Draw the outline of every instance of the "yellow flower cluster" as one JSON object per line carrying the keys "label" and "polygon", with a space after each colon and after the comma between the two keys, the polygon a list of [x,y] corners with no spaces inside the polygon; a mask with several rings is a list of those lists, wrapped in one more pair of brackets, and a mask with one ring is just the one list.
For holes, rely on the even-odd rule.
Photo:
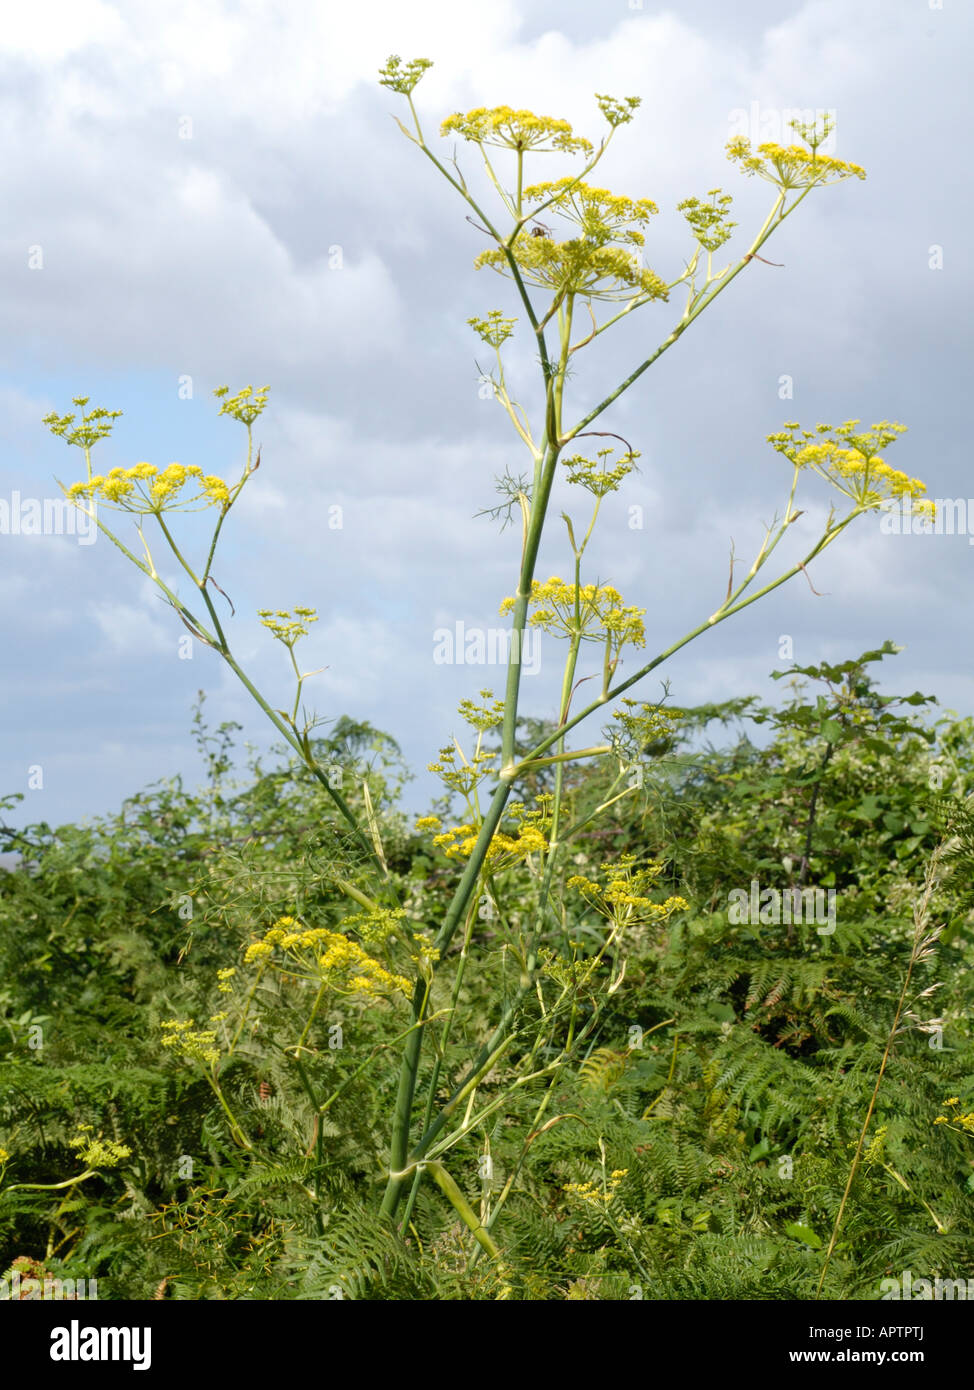
{"label": "yellow flower cluster", "polygon": [[607,881],[604,886],[582,875],[575,875],[568,879],[566,887],[577,889],[586,901],[609,920],[624,925],[666,921],[675,911],[687,909],[688,903],[680,896],[670,896],[662,903],[657,903],[647,896],[662,872],[663,866],[656,862],[641,868],[636,868],[636,855],[624,854],[616,865],[607,866],[606,875]]}
{"label": "yellow flower cluster", "polygon": [[169,1020],[160,1024],[164,1032],[162,1046],[172,1049],[176,1054],[198,1062],[215,1066],[219,1059],[219,1051],[216,1045],[216,1032],[212,1030],[195,1030],[193,1019],[181,1021]]}
{"label": "yellow flower cluster", "polygon": [[497,753],[484,750],[475,753],[469,760],[461,753],[462,765],[457,766],[458,748],[449,746],[439,749],[439,761],[428,764],[427,769],[439,776],[446,787],[469,799],[479,782],[488,776],[491,770],[491,766],[497,759]]}
{"label": "yellow flower cluster", "polygon": [[[498,868],[500,860],[505,865],[525,859],[534,853],[545,852],[548,848],[547,840],[536,824],[523,824],[518,827],[516,838],[497,831],[491,841],[487,851],[486,862]],[[434,837],[433,844],[442,849],[448,858],[468,858],[476,845],[479,829],[470,825],[461,825]]]}
{"label": "yellow flower cluster", "polygon": [[675,725],[683,717],[680,711],[633,700],[629,698],[623,698],[621,708],[614,711],[613,716],[619,726],[618,731],[613,731],[613,742],[630,756],[639,757],[661,741],[669,741],[673,734]]}
{"label": "yellow flower cluster", "polygon": [[515,110],[507,105],[495,108],[478,107],[465,113],[454,113],[441,124],[441,135],[445,137],[454,133],[471,142],[524,152],[530,150],[590,154],[593,148],[590,142],[574,135],[570,123],[564,120],[536,115],[528,110]]}
{"label": "yellow flower cluster", "polygon": [[614,468],[608,469],[608,460],[615,451],[611,446],[597,451],[598,463],[579,454],[561,460],[568,470],[568,482],[581,486],[598,498],[618,490],[625,477],[635,469],[635,460],[641,455],[636,451],[628,451],[622,455]]}
{"label": "yellow flower cluster", "polygon": [[708,191],[709,203],[705,203],[695,197],[688,197],[677,204],[677,211],[682,212],[698,244],[710,253],[715,252],[728,240],[736,223],[726,219],[733,200],[731,195],[721,193],[720,187]]}
{"label": "yellow flower cluster", "polygon": [[628,123],[632,120],[636,110],[641,103],[641,97],[629,97],[618,100],[604,94],[595,94],[597,103],[603,116],[613,129],[622,124]]}
{"label": "yellow flower cluster", "polygon": [[[566,636],[597,641],[608,639],[612,648],[618,652],[627,643],[640,647],[645,646],[645,632],[642,620],[646,610],[623,605],[620,593],[612,586],[584,585],[577,588],[557,577],[551,577],[545,582],[533,581],[529,603],[535,610],[529,618],[531,625]],[[514,598],[503,599],[499,612],[504,615],[514,608]]]}
{"label": "yellow flower cluster", "polygon": [[[515,241],[512,251],[522,277],[526,283],[549,291],[558,298],[571,294],[609,302],[635,297],[664,300],[668,298],[668,286],[651,270],[642,266],[637,256],[617,246],[593,244],[583,238],[562,242],[523,233]],[[475,260],[475,269],[489,266],[502,274],[510,274],[510,268],[506,253],[498,248],[483,251]]]}
{"label": "yellow flower cluster", "polygon": [[399,55],[391,55],[386,64],[380,71],[379,83],[402,95],[409,95],[421,79],[425,71],[433,65],[430,59],[414,59],[403,65]]}
{"label": "yellow flower cluster", "polygon": [[353,933],[365,947],[372,949],[380,949],[395,935],[403,936],[401,924],[406,917],[405,908],[392,909],[376,906],[367,910],[342,919],[340,927],[344,934]]}
{"label": "yellow flower cluster", "polygon": [[650,199],[634,200],[601,188],[596,188],[567,176],[558,180],[535,184],[524,190],[524,201],[531,203],[551,203],[551,209],[580,228],[583,235],[592,246],[601,246],[616,241],[639,247],[644,245],[645,239],[639,228],[648,224],[650,217],[658,213],[658,206]]}
{"label": "yellow flower cluster", "polygon": [[492,690],[484,689],[479,692],[481,697],[487,703],[478,706],[473,700],[465,698],[459,702],[458,711],[467,724],[483,733],[499,726],[503,722],[504,708],[504,700],[494,698]]}
{"label": "yellow flower cluster", "polygon": [[409,956],[417,975],[428,983],[432,983],[435,968],[441,957],[440,949],[434,945],[434,936],[430,930],[413,932],[411,940],[407,942]]}
{"label": "yellow flower cluster", "polygon": [[[524,279],[559,296],[570,294],[611,301],[637,295],[666,300],[668,292],[665,283],[651,270],[643,267],[637,256],[614,242],[641,248],[645,240],[641,229],[658,210],[650,199],[635,200],[567,178],[532,185],[523,192],[525,201],[552,207],[569,222],[578,226],[580,236],[564,241],[522,230],[514,244],[513,253]],[[508,257],[499,247],[482,252],[475,262],[477,268],[488,265],[502,273],[510,273]]]}
{"label": "yellow flower cluster", "polygon": [[[109,411],[103,408],[96,408],[89,412],[83,413],[81,424],[76,426],[74,413],[60,416],[55,412],[50,413],[41,420],[55,435],[64,439],[68,444],[88,450],[99,440],[110,435],[113,427],[114,420],[122,416],[122,411]],[[87,405],[90,397],[75,397],[72,402],[77,406],[82,408]]]}
{"label": "yellow flower cluster", "polygon": [[86,497],[91,500],[100,499],[115,509],[138,514],[159,513],[172,507],[178,495],[188,482],[194,480],[198,489],[194,495],[177,503],[181,507],[218,505],[226,509],[230,504],[231,492],[225,481],[215,475],[204,475],[200,466],[174,463],[162,470],[147,462],[141,462],[128,469],[117,467],[104,476],[96,475],[87,482],[75,482],[66,491],[70,498]]}
{"label": "yellow flower cluster", "polygon": [[264,609],[258,610],[262,625],[270,631],[275,638],[291,650],[301,637],[307,635],[308,625],[319,620],[315,609],[297,605],[293,611]]}
{"label": "yellow flower cluster", "polygon": [[727,143],[726,149],[729,159],[739,165],[742,171],[749,176],[756,174],[770,182],[784,191],[810,188],[844,180],[851,177],[866,179],[865,171],[861,166],[818,154],[817,149],[807,149],[794,145],[785,147],[775,143],[762,143],[753,153],[750,141],[745,136],[737,136]]}
{"label": "yellow flower cluster", "polygon": [[[534,853],[545,853],[549,847],[546,834],[551,818],[551,793],[543,793],[535,797],[538,809],[527,811],[523,802],[511,802],[509,812],[517,833],[510,835],[499,831],[494,834],[487,851],[486,862],[496,869],[517,862],[522,862]],[[434,836],[433,844],[451,858],[468,858],[475,847],[480,827],[466,823]],[[439,825],[438,817],[422,818],[433,829],[433,822]]]}
{"label": "yellow flower cluster", "polygon": [[883,1161],[888,1133],[888,1126],[884,1125],[878,1128],[864,1151],[864,1159],[867,1164],[881,1163]]}
{"label": "yellow flower cluster", "polygon": [[131,1155],[132,1151],[128,1146],[92,1133],[92,1126],[81,1124],[76,1136],[68,1141],[69,1146],[77,1149],[80,1161],[88,1168],[108,1168],[116,1166]]}
{"label": "yellow flower cluster", "polygon": [[939,1116],[934,1120],[934,1124],[947,1124],[953,1127],[958,1127],[967,1133],[974,1134],[974,1111],[964,1114],[959,1109],[959,1097],[950,1097],[944,1102],[944,1106],[950,1113]]}
{"label": "yellow flower cluster", "polygon": [[577,1183],[570,1183],[564,1186],[562,1190],[571,1196],[585,1203],[596,1206],[607,1206],[613,1199],[622,1180],[627,1174],[629,1170],[614,1170],[604,1189],[598,1188],[593,1182]]}
{"label": "yellow flower cluster", "polygon": [[473,317],[466,321],[485,343],[496,350],[500,348],[505,341],[513,335],[514,326],[517,322],[516,318],[507,318],[498,310],[491,310],[485,319]]}
{"label": "yellow flower cluster", "polygon": [[768,442],[797,467],[811,469],[864,509],[874,509],[891,499],[908,499],[917,515],[933,518],[936,504],[924,498],[926,487],[924,483],[890,467],[878,452],[893,443],[907,428],[895,422],[880,421],[865,431],[858,430],[859,420],[850,420],[834,428],[828,424],[819,424],[815,431],[801,430],[797,422],[786,422],[784,430],[768,436]]}
{"label": "yellow flower cluster", "polygon": [[[279,919],[265,934],[261,941],[251,944],[245,952],[244,963],[273,962],[286,973],[294,973],[294,965],[305,972],[306,978],[312,978],[342,994],[367,1002],[385,998],[393,991],[411,995],[413,986],[409,980],[390,971],[358,944],[342,933],[322,928],[306,928],[293,917],[286,916]],[[290,957],[293,964],[274,960],[277,952]],[[393,914],[378,914],[385,919]]]}
{"label": "yellow flower cluster", "polygon": [[228,414],[250,428],[253,422],[262,412],[266,405],[269,386],[264,385],[255,394],[252,386],[245,387],[233,397],[229,397],[229,389],[226,385],[215,389],[213,394],[223,401],[218,414]]}
{"label": "yellow flower cluster", "polygon": [[458,741],[454,740],[454,745],[440,748],[438,761],[427,764],[428,770],[437,774],[447,788],[461,796],[472,806],[471,799],[479,783],[489,775],[498,755],[496,751],[491,753],[482,748],[483,735],[502,724],[505,702],[494,698],[492,690],[483,688],[479,693],[484,703],[479,704],[468,698],[461,701],[457,709],[465,722],[478,732],[475,749],[468,759]]}

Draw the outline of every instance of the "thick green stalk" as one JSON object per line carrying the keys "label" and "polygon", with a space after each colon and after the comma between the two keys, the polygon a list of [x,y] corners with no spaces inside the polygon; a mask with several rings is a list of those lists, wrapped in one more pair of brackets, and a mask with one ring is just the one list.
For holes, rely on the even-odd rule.
{"label": "thick green stalk", "polygon": [[[424,1129],[428,1127],[432,1117],[442,1065],[456,1013],[466,966],[475,917],[472,906],[468,914],[466,930],[454,980],[450,1001],[428,1087],[423,1123]],[[422,1177],[422,1169],[418,1167],[416,1171],[401,1222],[402,1233],[407,1230]]]}
{"label": "thick green stalk", "polygon": [[[390,1150],[390,1174],[381,1209],[384,1215],[393,1216],[400,1197],[408,1149],[409,1128],[422,1044],[422,1029],[417,1027],[410,1033],[404,1050],[394,1114]],[[500,782],[487,809],[478,839],[434,943],[442,958],[450,942],[472,896],[491,841],[497,829],[510,793],[510,784]],[[421,977],[417,981],[413,999],[413,1021],[418,1024],[422,1020],[428,994],[428,985]]]}
{"label": "thick green stalk", "polygon": [[[558,461],[558,445],[549,438],[542,464],[540,486],[534,495],[523,550],[519,582],[514,608],[502,730],[501,767],[500,780],[482,823],[477,841],[434,944],[443,957],[472,897],[493,836],[498,828],[511,788],[511,779],[504,770],[513,767],[523,637],[527,622],[527,611],[545,517]],[[422,1032],[418,1029],[408,1040],[403,1057],[394,1115],[390,1152],[390,1174],[382,1206],[383,1214],[392,1216],[399,1202],[408,1149],[408,1134],[422,1045]],[[417,981],[413,1002],[413,1020],[420,1021],[427,993],[425,982]],[[568,351],[564,340],[558,375],[563,376]],[[549,381],[549,398],[553,388]]]}
{"label": "thick green stalk", "polygon": [[552,380],[548,361],[543,359],[543,370],[546,377],[546,445],[543,460],[539,461],[538,481],[531,500],[530,518],[524,539],[521,568],[512,619],[511,649],[508,669],[504,715],[501,732],[501,778],[510,782],[510,770],[514,764],[515,737],[520,684],[521,650],[538,554],[559,455],[558,435],[561,424],[562,394],[570,344],[571,308],[569,303],[562,329],[560,357],[556,377]]}

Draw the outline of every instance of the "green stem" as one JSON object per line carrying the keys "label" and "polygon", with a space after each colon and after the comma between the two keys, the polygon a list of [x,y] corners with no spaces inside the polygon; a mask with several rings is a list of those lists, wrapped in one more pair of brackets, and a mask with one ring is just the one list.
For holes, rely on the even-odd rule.
{"label": "green stem", "polygon": [[309,1016],[297,1043],[294,1054],[295,1058],[298,1058],[324,996],[327,988],[327,982],[323,980],[320,985],[313,1002]]}
{"label": "green stem", "polygon": [[[408,1134],[422,1043],[422,1030],[417,1027],[409,1036],[404,1050],[393,1119],[393,1127],[390,1146],[390,1175],[382,1205],[383,1215],[392,1216],[398,1204],[408,1149]],[[477,841],[434,944],[442,959],[472,896],[491,841],[499,824],[510,793],[510,785],[500,781],[487,810]],[[413,1021],[418,1025],[422,1020],[429,988],[421,977],[416,983],[413,1001]]]}
{"label": "green stem", "polygon": [[2,1189],[3,1195],[15,1190],[26,1191],[54,1191],[64,1189],[80,1183],[97,1174],[97,1170],[86,1170],[84,1173],[74,1178],[57,1183],[49,1184],[15,1183]]}
{"label": "green stem", "polygon": [[[423,1123],[424,1130],[430,1125],[442,1065],[456,1013],[467,961],[475,917],[475,904],[471,904],[463,943],[460,953],[450,1001],[428,1087]],[[407,1230],[421,1181],[422,1170],[417,1168],[407,1201],[401,1224],[402,1233]]]}
{"label": "green stem", "polygon": [[310,1100],[315,1114],[316,1133],[315,1137],[316,1159],[313,1183],[314,1217],[319,1237],[324,1235],[324,1223],[320,1212],[319,1195],[320,1174],[323,1166],[323,1138],[319,1102],[299,1056],[295,1053],[290,1055],[296,1064],[302,1086]]}
{"label": "green stem", "polygon": [[490,1257],[499,1263],[501,1258],[501,1253],[488,1232],[480,1222],[469,1203],[456,1183],[441,1163],[431,1160],[424,1165],[480,1245]]}
{"label": "green stem", "polygon": [[235,1142],[247,1150],[252,1150],[253,1146],[243,1131],[230,1108],[217,1081],[207,1069],[204,1074],[227,1117]]}

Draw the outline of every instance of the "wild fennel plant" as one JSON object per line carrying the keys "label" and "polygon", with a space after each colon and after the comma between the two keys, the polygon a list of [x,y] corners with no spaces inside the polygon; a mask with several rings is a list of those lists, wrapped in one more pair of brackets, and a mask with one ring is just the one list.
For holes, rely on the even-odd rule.
{"label": "wild fennel plant", "polygon": [[[585,875],[572,872],[574,824],[564,787],[571,762],[603,759],[617,771],[598,813],[633,791],[632,761],[671,717],[666,708],[622,697],[682,647],[800,573],[858,517],[896,496],[926,510],[922,484],[891,468],[881,456],[904,427],[884,421],[862,430],[856,420],[806,431],[792,421],[768,439],[791,466],[791,490],[742,580],[732,572],[723,601],[690,631],[620,678],[622,652],[646,647],[645,609],[627,604],[611,585],[587,580],[584,557],[604,500],[621,489],[640,455],[602,423],[612,406],[760,254],[767,241],[813,189],[865,175],[859,167],[822,154],[831,125],[795,126],[802,143],[786,147],[732,139],[726,153],[742,172],[771,184],[771,209],[742,256],[718,268],[717,259],[733,233],[730,196],[718,188],[679,203],[692,245],[684,270],[668,281],[642,263],[645,230],[659,210],[650,199],[620,196],[587,182],[613,139],[636,115],[640,98],[595,97],[606,130],[597,144],[575,134],[568,122],[506,107],[455,113],[441,131],[472,146],[481,158],[490,201],[473,193],[457,161],[438,157],[425,136],[413,95],[430,62],[390,57],[379,79],[409,107],[403,134],[448,182],[489,244],[476,261],[510,281],[516,313],[491,308],[469,324],[493,356],[492,387],[529,459],[530,477],[503,483],[508,510],[522,522],[512,593],[500,610],[510,615],[511,644],[503,699],[486,690],[460,707],[475,736],[473,751],[447,747],[433,766],[465,812],[463,823],[444,828],[437,816],[419,823],[463,870],[440,921],[404,907],[389,869],[365,781],[358,813],[316,758],[310,721],[300,713],[305,674],[294,653],[316,610],[261,611],[262,622],[287,651],[297,686],[292,709],[274,710],[235,660],[214,597],[213,560],[225,520],[259,463],[252,427],[267,404],[267,389],[217,390],[221,410],[247,429],[247,458],[235,483],[177,463],[161,470],[146,462],[96,475],[91,452],[119,413],[97,409],[45,419],[51,430],[84,452],[88,473],[65,492],[155,585],[189,631],[228,664],[333,802],[358,850],[361,872],[332,876],[355,909],[337,933],[286,916],[249,944],[244,962],[256,975],[223,1056],[233,1053],[264,971],[283,970],[307,983],[310,1005],[306,1024],[290,1050],[318,1114],[328,1108],[310,1085],[301,1061],[314,1046],[313,1024],[331,990],[367,1008],[412,1006],[405,1027],[381,1211],[407,1230],[423,1172],[433,1177],[483,1251],[500,1263],[503,1292],[511,1291],[493,1232],[532,1140],[561,1116],[546,1116],[559,1076],[597,1038],[601,1004],[624,984],[626,936],[664,922],[684,905],[678,896],[655,900],[658,866],[628,857]],[[495,1201],[486,1190],[477,1214],[444,1162],[450,1151],[503,1110],[504,1093],[478,1108],[478,1089],[502,1059],[516,1069],[511,1088],[540,1084],[543,1093],[520,1155]],[[614,325],[651,305],[657,313],[682,291],[683,311],[654,348],[602,399],[586,401],[576,357]],[[514,963],[518,981],[504,989],[494,1029],[472,1052],[462,1075],[442,1076],[442,1062],[461,1009],[464,971],[471,952],[490,949]],[[523,640],[531,625],[561,637],[567,653],[554,729],[526,751],[517,747]],[[801,515],[795,496],[802,472],[817,472],[846,499],[801,558],[764,583],[764,566]],[[536,579],[536,566],[559,465],[589,510],[578,519],[566,517],[569,578]],[[505,367],[505,348],[521,321],[537,355],[541,406],[536,421],[519,405]],[[216,521],[202,565],[187,558],[170,521],[180,508],[214,509]],[[192,607],[162,579],[151,549],[162,541],[199,597]],[[532,809],[511,800],[513,785],[542,770],[552,773],[552,788]],[[567,735],[617,700],[602,741],[572,750]],[[107,508],[134,515],[143,554],[133,553],[97,513]],[[601,920],[598,944],[583,949],[566,924],[582,910]],[[538,183],[528,179],[537,155],[561,158],[570,172]],[[500,925],[494,947],[475,939],[484,907]],[[424,1043],[434,1052],[421,1106],[417,1102]],[[598,694],[579,707],[578,686],[595,673]],[[577,444],[592,437],[624,444],[576,452]],[[216,1078],[221,1053],[214,1044],[203,1059]],[[171,1021],[170,1037],[189,1036],[189,1023]],[[488,752],[484,739],[496,729],[500,749]],[[363,1060],[363,1068],[386,1056],[385,1046]]]}

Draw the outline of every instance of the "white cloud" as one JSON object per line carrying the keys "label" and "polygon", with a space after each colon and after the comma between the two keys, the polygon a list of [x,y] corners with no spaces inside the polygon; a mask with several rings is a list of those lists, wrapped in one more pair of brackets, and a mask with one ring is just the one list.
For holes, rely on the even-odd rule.
{"label": "white cloud", "polygon": [[173,652],[176,647],[176,637],[163,624],[148,617],[144,608],[117,601],[108,600],[90,604],[89,609],[90,614],[110,649],[131,658],[142,656],[149,652]]}
{"label": "white cloud", "polygon": [[59,62],[75,52],[94,46],[117,42],[124,33],[125,26],[117,7],[98,0],[34,0],[30,5],[17,5],[5,7],[0,36],[0,55],[10,55],[41,63]]}

